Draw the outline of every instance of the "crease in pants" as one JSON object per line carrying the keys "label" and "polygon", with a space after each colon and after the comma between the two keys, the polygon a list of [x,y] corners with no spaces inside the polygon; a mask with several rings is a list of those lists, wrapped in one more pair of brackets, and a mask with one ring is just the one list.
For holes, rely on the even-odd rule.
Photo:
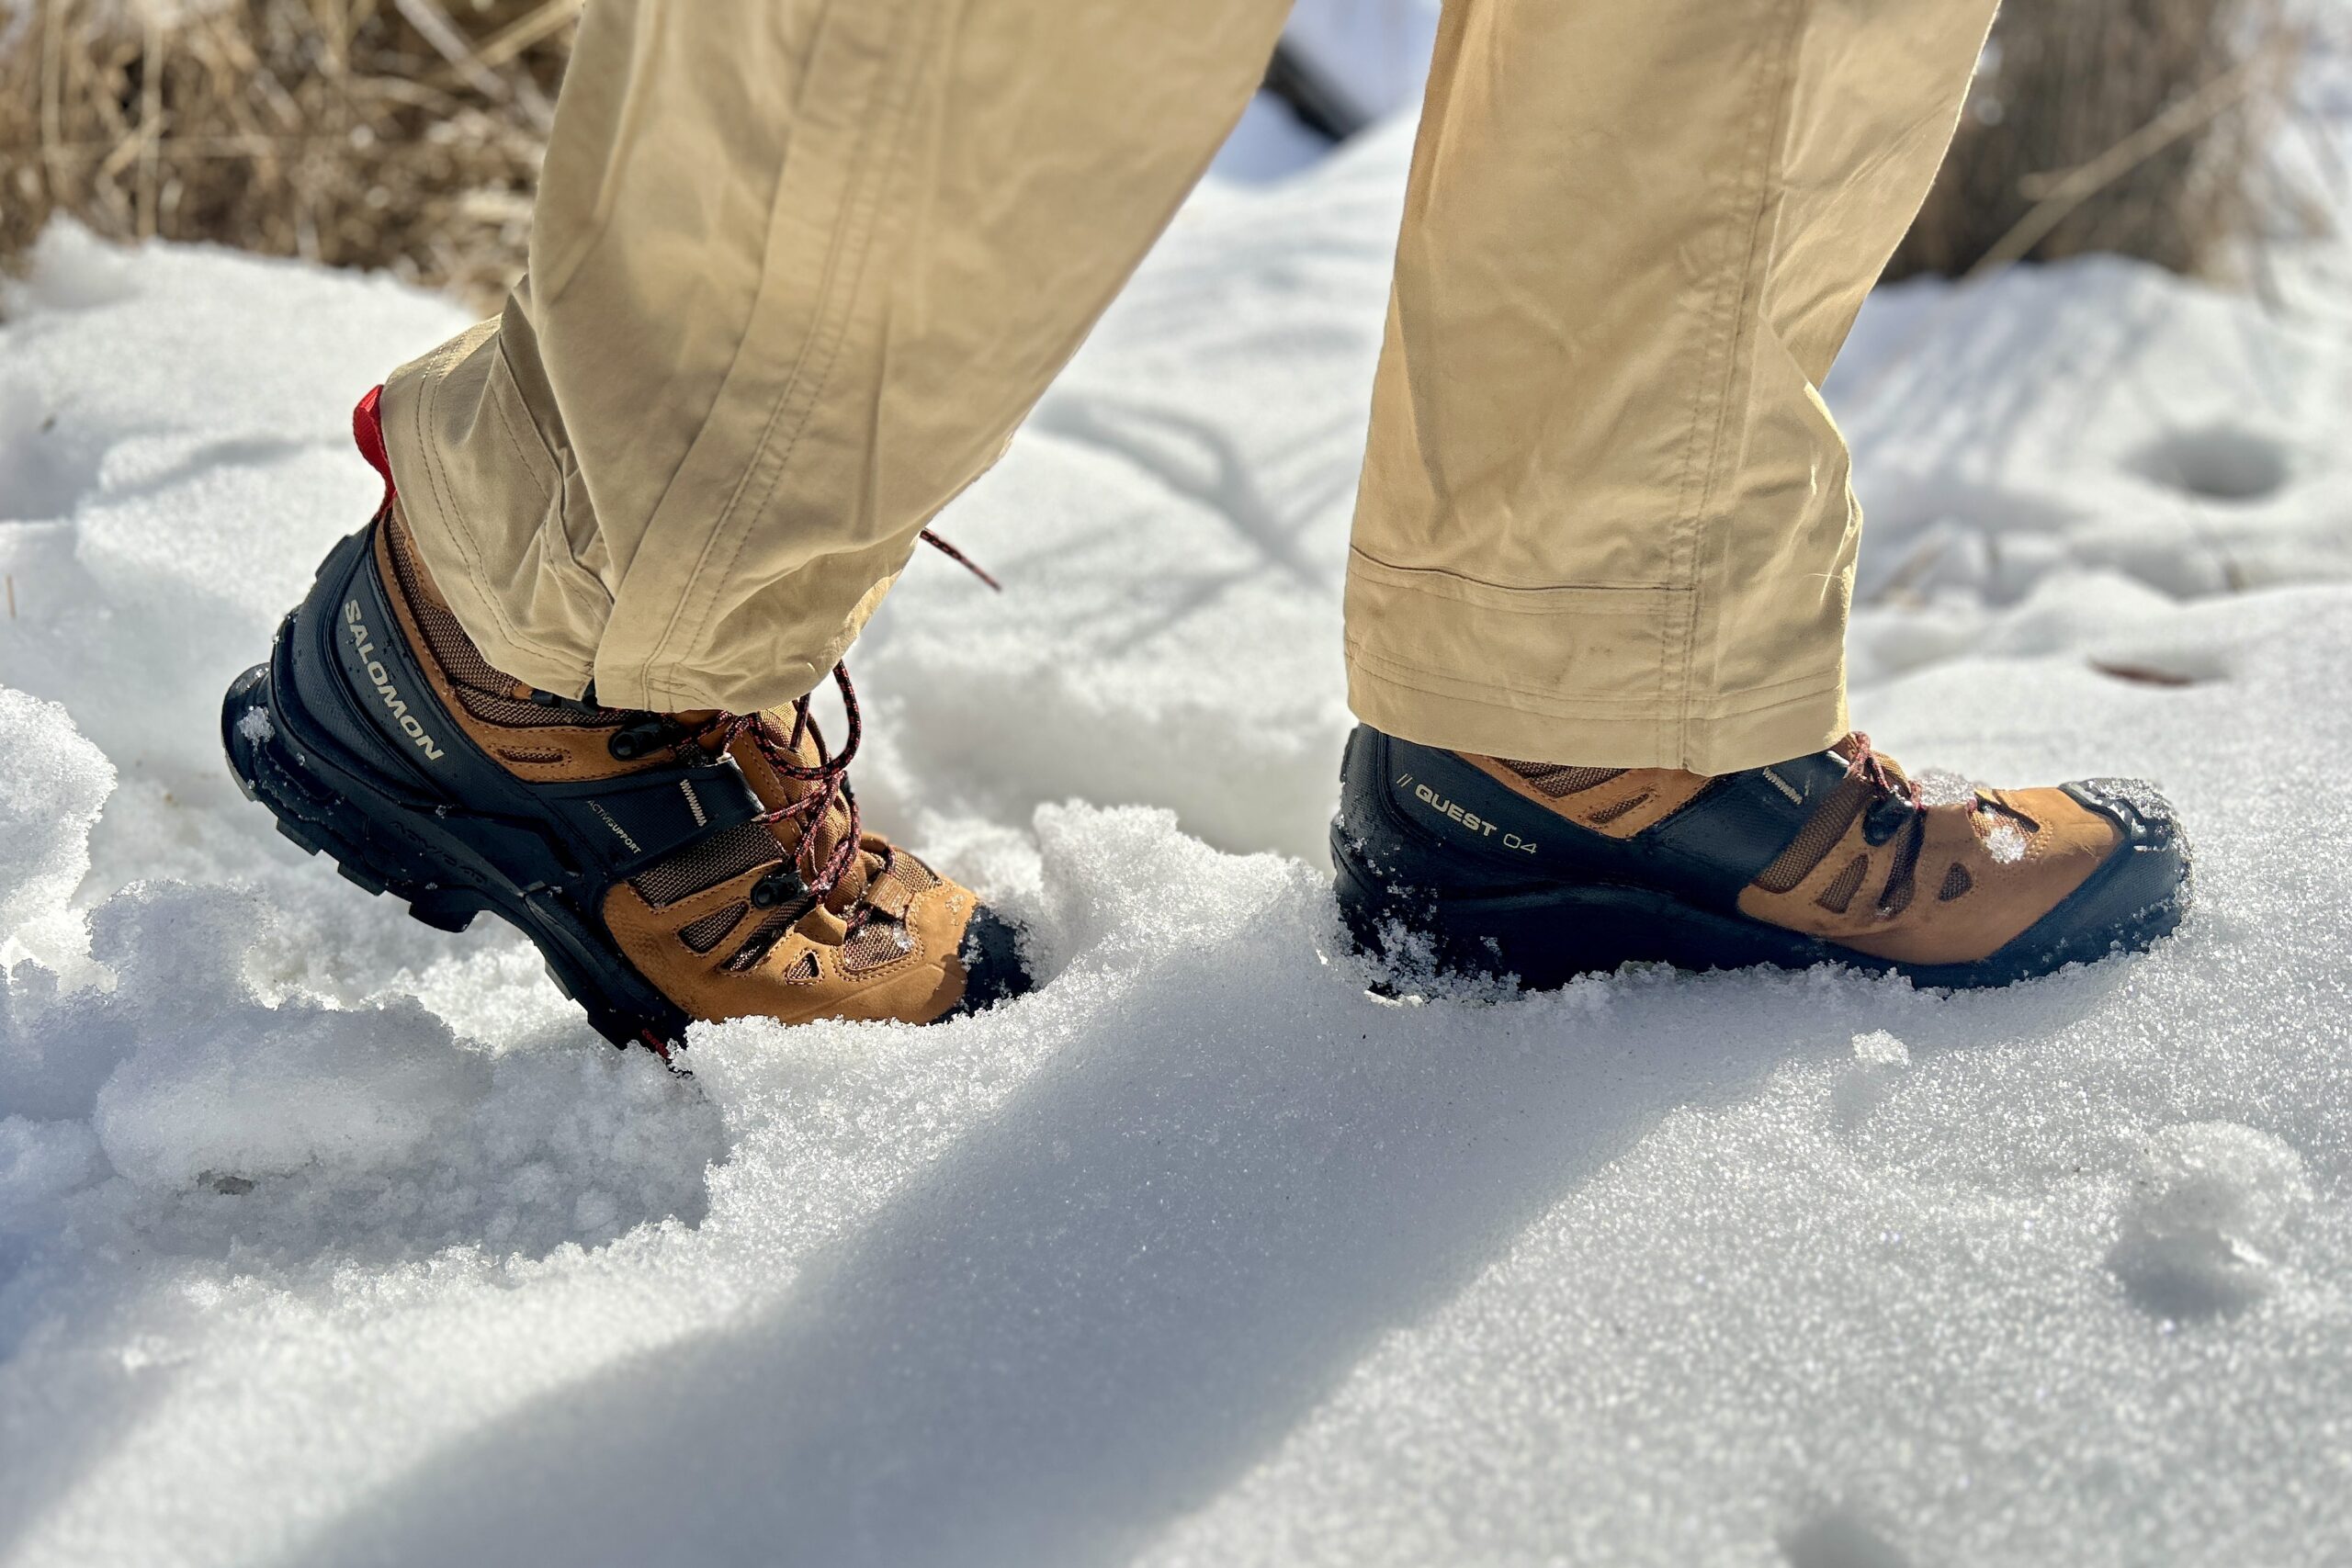
{"label": "crease in pants", "polygon": [[[1082,0],[591,0],[559,105],[524,278],[501,313],[389,379],[386,437],[417,542],[459,618],[497,668],[546,690],[655,709],[774,707],[815,686],[880,603],[928,519],[989,465],[1193,184],[1250,96],[1284,19],[1282,0],[1206,0],[1184,8],[1103,6]],[[1648,0],[1637,6],[1451,0],[1443,18],[1409,185],[1345,590],[1350,698],[1366,721],[1423,743],[1554,761],[1725,771],[1796,755],[1844,732],[1842,642],[1859,516],[1819,382],[1943,155],[1993,0]]]}

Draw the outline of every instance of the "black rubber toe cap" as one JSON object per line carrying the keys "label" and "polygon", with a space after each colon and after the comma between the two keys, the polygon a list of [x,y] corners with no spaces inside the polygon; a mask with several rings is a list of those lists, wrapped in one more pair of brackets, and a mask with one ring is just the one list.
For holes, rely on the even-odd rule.
{"label": "black rubber toe cap", "polygon": [[967,926],[957,957],[967,974],[963,997],[945,1017],[978,1012],[1001,1001],[1024,995],[1035,984],[1020,951],[1018,930],[983,905],[977,908]]}
{"label": "black rubber toe cap", "polygon": [[2083,805],[2109,818],[2120,829],[2124,839],[2106,866],[2060,909],[2074,912],[2076,929],[2087,930],[2109,924],[2120,928],[2155,926],[2131,945],[2140,946],[2175,927],[2190,894],[2189,846],[2168,800],[2152,785],[2139,780],[2097,779],[2066,784],[2064,791]]}
{"label": "black rubber toe cap", "polygon": [[2064,792],[2089,808],[2109,818],[2123,831],[2128,845],[2136,850],[2180,850],[2183,866],[2187,861],[2177,818],[2169,802],[2153,784],[2137,779],[2099,778],[2064,784]]}

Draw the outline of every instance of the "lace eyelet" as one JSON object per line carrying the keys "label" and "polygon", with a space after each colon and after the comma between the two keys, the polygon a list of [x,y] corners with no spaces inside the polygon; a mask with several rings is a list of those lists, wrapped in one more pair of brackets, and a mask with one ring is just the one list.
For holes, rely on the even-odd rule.
{"label": "lace eyelet", "polygon": [[1908,799],[1896,795],[1874,799],[1864,810],[1862,821],[1863,839],[1873,847],[1886,844],[1919,809]]}
{"label": "lace eyelet", "polygon": [[655,716],[629,723],[616,729],[608,739],[608,751],[616,761],[634,761],[673,743],[677,734],[677,727],[666,717]]}
{"label": "lace eyelet", "polygon": [[750,890],[749,900],[753,907],[762,909],[772,909],[806,897],[810,890],[790,864],[783,864],[775,868],[757,880]]}

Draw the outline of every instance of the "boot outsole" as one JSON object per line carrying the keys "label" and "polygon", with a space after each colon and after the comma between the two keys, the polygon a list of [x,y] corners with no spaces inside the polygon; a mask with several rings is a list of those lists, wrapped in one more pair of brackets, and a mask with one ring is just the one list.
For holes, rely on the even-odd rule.
{"label": "boot outsole", "polygon": [[1655,888],[1601,884],[1536,886],[1506,890],[1437,890],[1413,885],[1374,864],[1363,840],[1338,822],[1330,836],[1336,895],[1346,930],[1359,951],[1396,975],[1424,972],[1506,980],[1530,990],[1555,989],[1582,976],[1611,973],[1629,964],[1659,963],[1694,971],[1770,966],[1795,970],[1829,963],[1867,974],[1898,974],[1922,988],[1962,989],[2000,987],[2148,947],[2177,928],[2190,902],[2187,851],[2169,815],[2127,787],[2098,781],[2066,787],[2077,799],[2117,822],[2126,840],[2076,891],[2000,951],[1972,964],[1920,964],[1879,958],[1738,915],[1703,908]]}

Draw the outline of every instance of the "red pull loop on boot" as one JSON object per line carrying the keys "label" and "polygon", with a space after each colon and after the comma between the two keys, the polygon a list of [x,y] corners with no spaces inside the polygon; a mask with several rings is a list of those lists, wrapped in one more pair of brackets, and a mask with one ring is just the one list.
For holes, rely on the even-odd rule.
{"label": "red pull loop on boot", "polygon": [[384,506],[389,507],[395,495],[395,489],[383,434],[380,405],[383,388],[379,385],[371,389],[359,401],[354,410],[353,425],[355,440],[363,456],[383,479],[385,485]]}

